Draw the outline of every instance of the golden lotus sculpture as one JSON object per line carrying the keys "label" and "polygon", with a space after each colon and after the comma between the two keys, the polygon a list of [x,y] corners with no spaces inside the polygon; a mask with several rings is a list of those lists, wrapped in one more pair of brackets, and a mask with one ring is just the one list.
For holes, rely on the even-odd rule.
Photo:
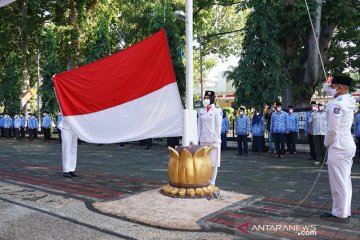
{"label": "golden lotus sculpture", "polygon": [[168,164],[168,170],[169,184],[162,187],[161,192],[166,195],[176,197],[205,197],[217,192],[218,192],[219,188],[209,184],[211,178],[212,170],[210,155],[211,148],[213,147],[192,145],[187,147],[177,147],[176,149],[168,147],[170,157]]}

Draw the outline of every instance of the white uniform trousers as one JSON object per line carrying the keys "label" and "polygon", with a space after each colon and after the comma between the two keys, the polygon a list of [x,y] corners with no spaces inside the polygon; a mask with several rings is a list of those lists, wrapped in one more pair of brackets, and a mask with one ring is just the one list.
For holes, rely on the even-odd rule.
{"label": "white uniform trousers", "polygon": [[220,161],[221,147],[221,143],[214,143],[200,142],[200,146],[209,146],[213,147],[213,148],[210,153],[210,158],[212,166],[212,175],[210,180],[210,184],[213,185],[215,185],[216,177],[217,177],[218,167],[220,167]]}
{"label": "white uniform trousers", "polygon": [[351,173],[351,169],[353,162],[352,158],[355,156],[356,149],[342,149],[331,147],[329,147],[328,154],[328,168],[330,185],[332,196],[333,201],[332,210],[332,215],[342,218],[346,218],[351,216],[351,206],[352,192]]}
{"label": "white uniform trousers", "polygon": [[63,172],[67,173],[68,172],[74,172],[76,167],[77,159],[77,144],[78,139],[76,135],[71,130],[63,128],[61,131],[62,139],[62,156]]}

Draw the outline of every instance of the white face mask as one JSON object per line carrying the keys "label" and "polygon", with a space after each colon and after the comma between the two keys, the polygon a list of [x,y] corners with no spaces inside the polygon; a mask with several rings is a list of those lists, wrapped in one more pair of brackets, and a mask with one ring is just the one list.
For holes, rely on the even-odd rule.
{"label": "white face mask", "polygon": [[316,111],[317,110],[316,106],[313,105],[312,107],[312,111]]}
{"label": "white face mask", "polygon": [[240,111],[240,115],[243,115],[245,113],[242,111]]}
{"label": "white face mask", "polygon": [[259,116],[260,113],[256,112],[255,115],[258,116]]}
{"label": "white face mask", "polygon": [[204,105],[206,106],[210,105],[210,99],[204,99],[203,102]]}
{"label": "white face mask", "polygon": [[281,107],[276,107],[276,109],[279,113],[281,111]]}
{"label": "white face mask", "polygon": [[324,84],[323,85],[323,91],[327,93],[329,95],[333,97],[335,97],[336,93],[337,93],[336,89],[333,89],[330,84],[326,83]]}
{"label": "white face mask", "polygon": [[289,113],[292,113],[293,111],[293,109],[289,109]]}
{"label": "white face mask", "polygon": [[324,106],[319,106],[319,110],[321,111],[324,110]]}

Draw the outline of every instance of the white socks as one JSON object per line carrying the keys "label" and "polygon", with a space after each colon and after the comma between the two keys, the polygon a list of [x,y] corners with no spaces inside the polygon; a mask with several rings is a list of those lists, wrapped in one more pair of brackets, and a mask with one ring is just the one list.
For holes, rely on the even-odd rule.
{"label": "white socks", "polygon": [[215,186],[216,176],[217,178],[218,167],[212,167],[212,175],[210,180],[210,184]]}

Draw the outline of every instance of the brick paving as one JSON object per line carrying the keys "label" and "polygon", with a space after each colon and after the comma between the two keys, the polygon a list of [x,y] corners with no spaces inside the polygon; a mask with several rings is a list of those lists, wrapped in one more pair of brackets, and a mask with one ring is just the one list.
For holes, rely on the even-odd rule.
{"label": "brick paving", "polygon": [[[203,228],[212,231],[222,231],[230,233],[242,239],[360,239],[360,165],[354,161],[352,172],[353,190],[352,215],[351,222],[344,224],[327,222],[320,219],[319,215],[330,210],[331,204],[331,198],[326,165],[313,192],[300,207],[293,209],[306,195],[317,175],[320,168],[307,159],[306,146],[301,145],[302,151],[296,155],[286,155],[284,159],[278,159],[267,153],[257,154],[250,153],[249,156],[237,156],[234,148],[222,152],[222,160],[217,182],[220,189],[252,195],[251,199],[241,202],[199,221]],[[78,170],[80,178],[64,179],[61,174],[61,146],[55,141],[46,144],[39,140],[32,142],[25,140],[18,142],[0,139],[0,180],[20,184],[29,184],[35,188],[83,200],[87,202],[114,200],[144,191],[157,188],[167,182],[167,164],[168,158],[167,149],[164,142],[155,142],[153,149],[147,150],[136,143],[127,144],[125,149],[118,149],[116,144],[99,146],[91,144],[79,144],[78,159]],[[304,227],[316,227],[316,231],[299,231]]]}

